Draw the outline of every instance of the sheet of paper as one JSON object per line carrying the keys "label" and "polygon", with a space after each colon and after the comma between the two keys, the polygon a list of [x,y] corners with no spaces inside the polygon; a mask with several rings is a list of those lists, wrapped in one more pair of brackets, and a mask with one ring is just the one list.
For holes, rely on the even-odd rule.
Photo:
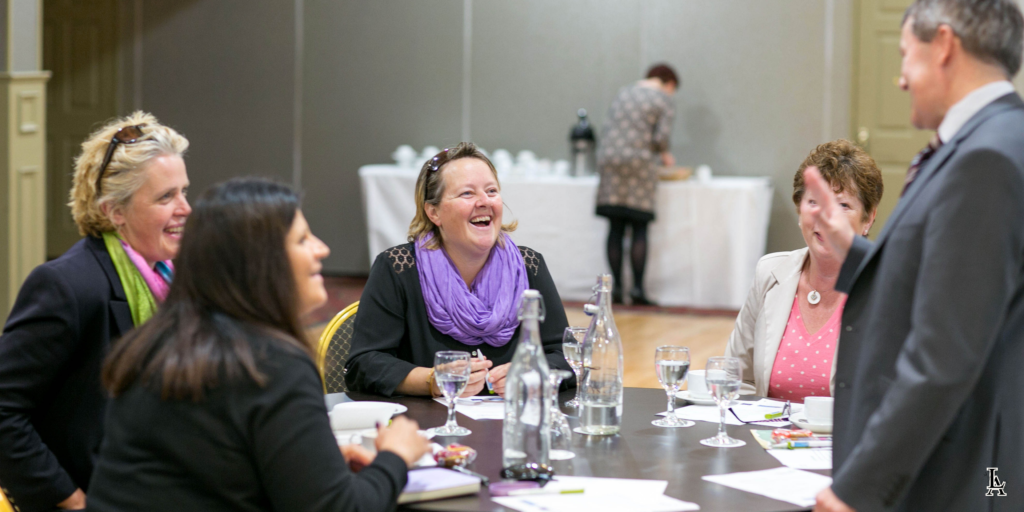
{"label": "sheet of paper", "polygon": [[831,485],[832,479],[818,474],[792,468],[784,467],[766,470],[703,476],[703,480],[723,485],[744,491],[791,503],[803,507],[812,507],[815,503],[815,496],[823,489]]}
{"label": "sheet of paper", "polygon": [[561,476],[544,488],[559,489],[585,489],[582,494],[546,494],[510,497],[494,497],[492,501],[522,512],[576,512],[583,510],[590,512],[619,512],[625,510],[640,512],[670,512],[699,510],[699,505],[669,497],[663,494],[668,481],[565,476]]}
{"label": "sheet of paper", "polygon": [[766,452],[776,458],[779,462],[788,467],[797,469],[816,470],[828,470],[832,469],[832,450],[829,448],[810,448],[806,449],[771,449]]}
{"label": "sheet of paper", "polygon": [[[786,402],[768,399],[762,399],[758,401],[750,403],[740,403],[733,405],[732,410],[739,419],[745,422],[755,422],[758,424],[763,424],[758,420],[766,420],[765,415],[782,413]],[[803,408],[803,404],[791,404],[792,413],[800,412]],[[766,425],[784,426],[790,423],[786,421],[780,422],[762,423]]]}
{"label": "sheet of paper", "polygon": [[[456,403],[455,411],[474,420],[504,420],[504,401],[486,400],[473,400],[459,399]],[[447,406],[447,402],[442,398],[434,398],[438,403]]]}
{"label": "sheet of paper", "polygon": [[[749,417],[751,420],[763,418],[764,414],[780,411],[784,404],[768,399],[762,399],[758,401],[734,401],[732,406],[734,410],[745,411],[740,413],[741,418]],[[700,405],[689,405],[675,410],[678,417],[682,419],[719,423],[719,411],[717,405],[704,406]],[[781,428],[791,424],[787,421],[764,421],[751,423],[757,425]],[[726,425],[743,425],[744,423],[731,413],[726,411]],[[794,403],[793,408],[796,412],[802,409],[802,405]],[[664,412],[657,414],[664,417]]]}
{"label": "sheet of paper", "polygon": [[662,495],[641,495],[637,496],[598,494],[589,495],[584,494],[540,495],[490,498],[491,500],[505,507],[523,512],[620,512],[624,511],[637,512],[679,512],[700,510],[699,505]]}
{"label": "sheet of paper", "polygon": [[[690,405],[675,409],[676,415],[681,419],[696,421],[702,421],[714,423],[719,423],[720,419],[719,409],[717,405],[711,406]],[[727,425],[742,425],[743,423],[727,412],[725,419]],[[657,414],[662,417],[667,413],[663,412]]]}

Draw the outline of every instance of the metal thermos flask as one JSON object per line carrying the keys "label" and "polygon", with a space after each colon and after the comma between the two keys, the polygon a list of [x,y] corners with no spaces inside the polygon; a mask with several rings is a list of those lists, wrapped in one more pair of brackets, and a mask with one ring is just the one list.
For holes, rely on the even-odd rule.
{"label": "metal thermos flask", "polygon": [[572,170],[572,176],[584,176],[596,173],[596,137],[587,117],[587,109],[580,108],[577,113],[578,121],[571,129],[570,139]]}

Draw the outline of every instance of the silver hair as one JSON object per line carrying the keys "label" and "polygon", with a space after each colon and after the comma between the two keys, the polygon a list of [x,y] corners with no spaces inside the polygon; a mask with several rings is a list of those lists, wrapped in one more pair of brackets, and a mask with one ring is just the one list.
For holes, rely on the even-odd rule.
{"label": "silver hair", "polygon": [[948,25],[960,39],[965,50],[981,61],[1000,66],[1009,79],[1014,77],[1020,69],[1024,50],[1024,18],[1015,0],[916,0],[905,12],[901,26],[913,17],[912,31],[920,41],[929,42],[933,39],[940,25]]}

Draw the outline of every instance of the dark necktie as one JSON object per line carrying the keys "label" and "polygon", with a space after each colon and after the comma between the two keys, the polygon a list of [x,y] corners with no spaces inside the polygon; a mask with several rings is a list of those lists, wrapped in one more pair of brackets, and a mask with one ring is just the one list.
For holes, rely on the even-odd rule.
{"label": "dark necktie", "polygon": [[901,197],[905,194],[911,184],[915,179],[920,169],[934,154],[943,144],[936,132],[928,144],[928,145],[917,154],[912,161],[908,169],[903,189],[900,196]]}

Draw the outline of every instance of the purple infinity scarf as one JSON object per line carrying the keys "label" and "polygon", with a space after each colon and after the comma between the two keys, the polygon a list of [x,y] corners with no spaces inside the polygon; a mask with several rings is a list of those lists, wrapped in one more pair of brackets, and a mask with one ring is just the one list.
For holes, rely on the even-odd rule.
{"label": "purple infinity scarf", "polygon": [[430,323],[441,332],[467,345],[476,346],[485,343],[494,347],[501,347],[510,341],[519,323],[517,316],[522,293],[529,287],[525,264],[519,249],[505,233],[501,233],[505,244],[495,244],[487,261],[474,280],[471,287],[467,288],[457,268],[443,249],[430,250],[423,247],[433,235],[426,235],[415,242],[416,259],[421,289]]}

